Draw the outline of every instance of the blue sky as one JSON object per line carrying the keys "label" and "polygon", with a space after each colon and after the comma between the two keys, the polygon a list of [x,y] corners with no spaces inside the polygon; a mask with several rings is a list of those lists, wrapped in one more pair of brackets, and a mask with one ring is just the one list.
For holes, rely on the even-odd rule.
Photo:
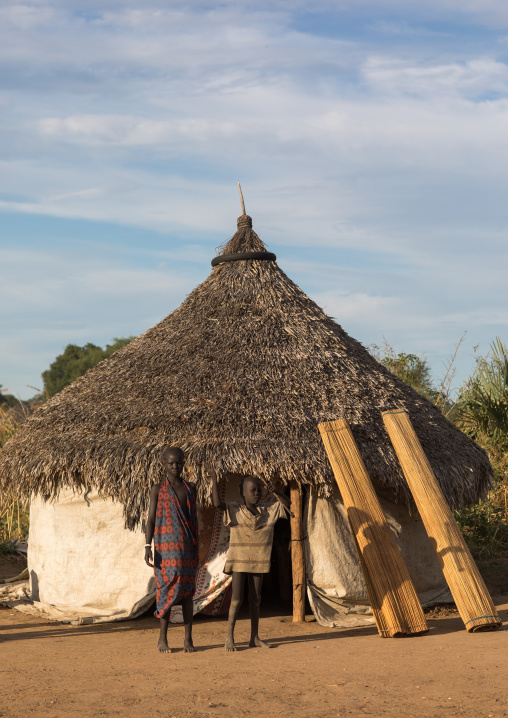
{"label": "blue sky", "polygon": [[41,386],[41,374],[68,343],[104,345],[114,337],[139,334],[171,312],[209,274],[216,247],[233,234],[240,211],[236,183],[240,178],[255,229],[278,258],[279,265],[353,336],[366,345],[388,342],[397,350],[426,355],[437,381],[459,338],[467,332],[456,363],[456,387],[472,371],[475,345],[484,353],[496,335],[508,341],[508,201],[508,4],[499,0],[357,0],[269,2],[241,0],[218,2],[54,0],[23,3],[4,0],[0,7],[0,384],[25,399]]}

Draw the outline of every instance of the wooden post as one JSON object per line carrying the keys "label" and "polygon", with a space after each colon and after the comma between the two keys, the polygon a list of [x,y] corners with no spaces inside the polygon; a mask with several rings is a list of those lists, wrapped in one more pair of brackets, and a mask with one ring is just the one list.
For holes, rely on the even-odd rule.
{"label": "wooden post", "polygon": [[293,622],[305,622],[305,593],[306,585],[305,562],[303,535],[303,509],[302,495],[299,487],[294,482],[290,488],[291,510],[294,516],[290,518],[291,534],[292,581],[293,585]]}

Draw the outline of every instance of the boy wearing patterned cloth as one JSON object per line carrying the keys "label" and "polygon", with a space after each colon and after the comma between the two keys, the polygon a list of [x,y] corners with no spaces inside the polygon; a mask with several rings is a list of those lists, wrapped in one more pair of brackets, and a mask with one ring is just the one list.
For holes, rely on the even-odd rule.
{"label": "boy wearing patterned cloth", "polygon": [[216,473],[212,467],[207,467],[207,473],[212,479],[212,497],[214,506],[224,511],[224,525],[230,528],[230,541],[224,573],[232,574],[232,597],[228,620],[228,632],[225,647],[227,651],[236,651],[234,640],[234,630],[239,610],[243,601],[244,584],[246,576],[248,580],[251,629],[250,647],[271,647],[258,636],[260,599],[263,574],[270,572],[270,559],[273,540],[274,526],[277,519],[285,516],[290,504],[289,500],[284,494],[277,492],[272,484],[268,484],[267,489],[278,496],[279,501],[273,504],[260,503],[262,488],[260,480],[251,476],[244,477],[240,483],[240,492],[243,503],[227,503],[220,500]]}
{"label": "boy wearing patterned cloth", "polygon": [[[184,453],[179,447],[167,447],[162,453],[162,462],[167,472],[167,478],[152,487],[150,499],[149,513],[146,528],[145,562],[154,569],[157,585],[157,607],[156,616],[160,618],[160,634],[157,649],[162,653],[171,653],[166,640],[171,607],[181,603],[185,629],[184,652],[194,652],[192,639],[193,597],[198,560],[198,536],[196,506],[196,489],[194,484],[182,480],[181,475],[184,463]],[[153,558],[151,546],[152,537],[154,541],[154,553]]]}

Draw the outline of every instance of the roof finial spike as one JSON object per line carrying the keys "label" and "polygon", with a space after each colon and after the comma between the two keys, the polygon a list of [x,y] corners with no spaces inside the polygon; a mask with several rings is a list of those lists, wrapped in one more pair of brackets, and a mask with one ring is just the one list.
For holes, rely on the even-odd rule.
{"label": "roof finial spike", "polygon": [[238,186],[239,190],[240,198],[242,209],[242,214],[243,216],[246,215],[244,200],[241,188],[240,181],[238,181]]}

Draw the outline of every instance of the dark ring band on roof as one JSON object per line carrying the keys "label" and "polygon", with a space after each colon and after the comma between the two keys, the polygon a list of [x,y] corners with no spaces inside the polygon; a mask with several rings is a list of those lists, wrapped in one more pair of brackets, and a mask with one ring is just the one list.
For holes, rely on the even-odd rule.
{"label": "dark ring band on roof", "polygon": [[242,260],[263,260],[276,261],[276,256],[273,252],[259,251],[256,252],[245,252],[230,254],[219,255],[211,261],[211,265],[215,266],[221,263]]}

